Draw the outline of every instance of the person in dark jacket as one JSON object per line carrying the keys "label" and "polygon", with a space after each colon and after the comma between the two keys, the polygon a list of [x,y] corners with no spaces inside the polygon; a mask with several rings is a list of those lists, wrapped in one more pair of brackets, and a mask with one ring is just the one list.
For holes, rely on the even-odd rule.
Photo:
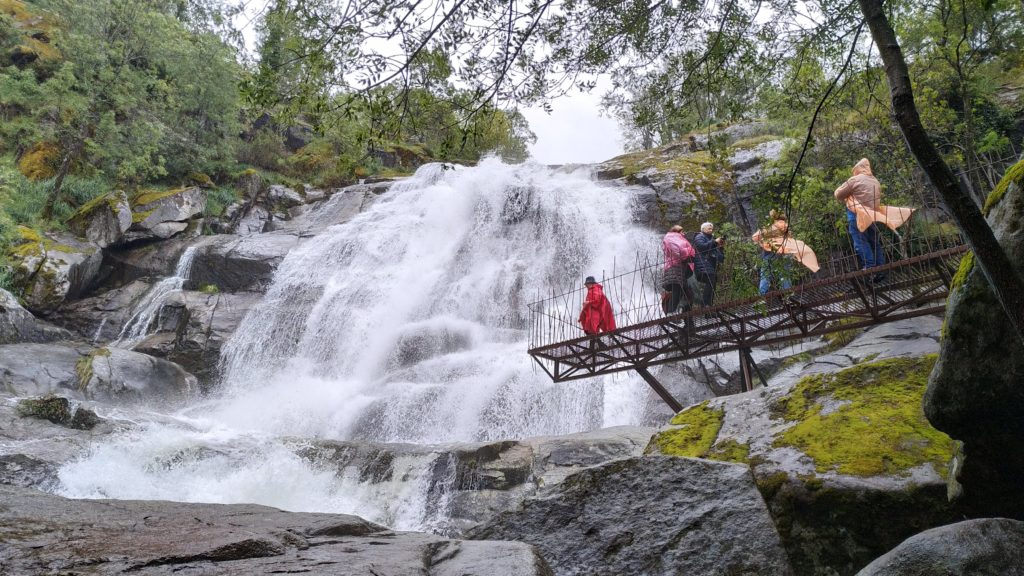
{"label": "person in dark jacket", "polygon": [[597,283],[593,276],[589,276],[584,280],[587,291],[585,300],[578,319],[586,335],[591,335],[611,331],[616,329],[613,311],[610,303],[603,293],[602,285]]}
{"label": "person in dark jacket", "polygon": [[713,236],[714,227],[712,223],[706,221],[701,227],[701,231],[695,236],[693,244],[695,248],[694,271],[701,288],[701,301],[704,306],[709,306],[713,303],[715,285],[717,280],[717,268],[725,260],[724,245],[724,238],[717,238]]}

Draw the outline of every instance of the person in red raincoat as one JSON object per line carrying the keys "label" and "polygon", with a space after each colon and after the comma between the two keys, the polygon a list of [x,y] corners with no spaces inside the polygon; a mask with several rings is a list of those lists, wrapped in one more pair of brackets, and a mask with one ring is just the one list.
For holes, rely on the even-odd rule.
{"label": "person in red raincoat", "polygon": [[579,321],[586,335],[592,335],[604,332],[615,330],[614,314],[609,301],[604,295],[602,286],[592,276],[588,276],[584,281],[588,292],[579,317]]}

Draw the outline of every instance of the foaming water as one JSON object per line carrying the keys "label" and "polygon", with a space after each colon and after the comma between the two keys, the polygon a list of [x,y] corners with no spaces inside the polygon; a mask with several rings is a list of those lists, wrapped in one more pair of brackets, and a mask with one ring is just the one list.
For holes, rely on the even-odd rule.
{"label": "foaming water", "polygon": [[635,252],[657,244],[656,234],[632,224],[631,197],[625,189],[599,185],[585,173],[563,173],[535,165],[508,166],[492,158],[474,169],[427,165],[412,178],[397,185],[351,221],[330,227],[292,251],[283,261],[266,296],[245,318],[223,353],[223,395],[178,416],[178,424],[156,423],[97,447],[87,459],[61,468],[62,493],[75,497],[142,498],[216,502],[255,502],[292,510],[354,513],[402,529],[431,529],[444,514],[447,477],[454,480],[454,465],[432,450],[395,460],[391,480],[368,482],[352,467],[337,468],[300,454],[302,442],[325,439],[426,444],[479,441],[574,433],[606,426],[641,423],[647,390],[641,380],[623,375],[555,385],[527,356],[527,304],[537,295],[574,286],[586,275],[611,275],[616,262],[632,262]]}

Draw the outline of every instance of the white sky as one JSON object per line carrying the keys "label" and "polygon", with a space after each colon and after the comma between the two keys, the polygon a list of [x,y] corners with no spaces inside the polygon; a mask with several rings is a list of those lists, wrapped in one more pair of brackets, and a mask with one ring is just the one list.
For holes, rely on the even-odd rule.
{"label": "white sky", "polygon": [[[550,101],[551,114],[538,107],[527,108],[522,111],[537,139],[529,148],[532,159],[545,164],[596,163],[612,158],[623,153],[622,135],[616,120],[600,114],[600,96],[609,87],[609,83],[599,78],[596,88],[590,93],[575,92]],[[236,18],[236,26],[241,27],[246,46],[250,50],[255,49],[257,20],[269,3],[267,0],[252,0],[246,3],[245,11]]]}
{"label": "white sky", "polygon": [[523,113],[537,137],[537,142],[530,147],[531,156],[537,161],[545,164],[594,163],[604,161],[623,153],[622,135],[616,120],[600,114],[600,95],[604,89],[600,86],[591,93],[576,93],[551,101],[552,112],[549,114],[539,107],[524,109]]}

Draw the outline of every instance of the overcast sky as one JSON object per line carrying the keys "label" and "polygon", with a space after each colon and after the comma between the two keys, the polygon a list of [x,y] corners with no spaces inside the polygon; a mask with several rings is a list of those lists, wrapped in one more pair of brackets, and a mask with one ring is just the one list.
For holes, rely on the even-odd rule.
{"label": "overcast sky", "polygon": [[599,114],[600,87],[591,94],[576,93],[552,101],[550,115],[538,107],[524,110],[524,114],[537,138],[537,142],[530,147],[531,156],[539,162],[546,164],[593,163],[604,161],[623,153],[623,143],[617,120]]}

